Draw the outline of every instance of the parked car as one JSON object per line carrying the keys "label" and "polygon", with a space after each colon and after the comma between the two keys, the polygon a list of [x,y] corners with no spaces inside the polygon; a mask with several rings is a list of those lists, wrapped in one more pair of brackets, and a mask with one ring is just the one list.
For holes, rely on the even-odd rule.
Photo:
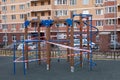
{"label": "parked car", "polygon": [[[29,42],[28,44],[28,48],[29,50],[33,50],[38,48],[38,44],[34,44],[33,42]],[[23,50],[23,43],[19,44],[19,46],[17,48],[17,50]],[[44,47],[45,43],[44,45],[44,42],[41,42],[41,47]]]}
{"label": "parked car", "polygon": [[5,45],[5,43],[0,43],[0,48],[3,48]]}
{"label": "parked car", "polygon": [[[29,42],[28,45],[28,49],[32,50],[36,48],[35,47],[32,42]],[[17,48],[17,50],[22,50],[23,49],[23,45],[26,45],[24,43],[20,43]]]}
{"label": "parked car", "polygon": [[113,49],[114,49],[114,45],[115,45],[115,49],[120,49],[120,43],[116,41],[114,42],[115,41],[111,41],[110,44],[110,48]]}
{"label": "parked car", "polygon": [[14,44],[15,44],[15,49],[17,49],[17,48],[19,44],[20,43],[13,43],[12,43],[4,47],[4,49],[14,49]]}
{"label": "parked car", "polygon": [[[74,47],[79,47],[80,45],[80,39],[74,39]],[[90,47],[94,49],[98,48],[97,45],[93,42],[89,42]],[[82,39],[82,46],[87,47],[88,42],[87,39]]]}

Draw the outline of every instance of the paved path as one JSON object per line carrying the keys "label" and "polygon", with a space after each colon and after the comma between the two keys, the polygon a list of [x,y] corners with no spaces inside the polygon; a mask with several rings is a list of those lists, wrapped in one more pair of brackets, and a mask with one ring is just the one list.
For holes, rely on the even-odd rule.
{"label": "paved path", "polygon": [[52,70],[48,71],[46,69],[46,64],[44,62],[40,65],[39,65],[35,62],[30,63],[29,66],[29,70],[27,72],[26,77],[23,73],[23,67],[22,69],[23,65],[21,63],[17,63],[17,70],[16,75],[13,75],[13,68],[12,57],[4,57],[0,56],[0,80],[120,80],[120,61],[101,60],[95,61],[97,64],[97,66],[92,70],[94,71],[89,71],[89,69],[87,63],[84,63],[84,64],[83,68],[78,67],[80,66],[75,66],[75,71],[76,72],[72,73],[70,71],[69,63],[66,62],[66,60],[61,60],[58,64],[57,60],[52,60],[51,69]]}

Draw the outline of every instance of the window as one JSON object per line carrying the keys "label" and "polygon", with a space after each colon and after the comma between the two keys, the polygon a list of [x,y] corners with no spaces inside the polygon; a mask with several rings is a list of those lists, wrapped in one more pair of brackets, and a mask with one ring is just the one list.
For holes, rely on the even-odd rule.
{"label": "window", "polygon": [[13,20],[16,19],[16,15],[11,15],[11,19]]}
{"label": "window", "polygon": [[7,11],[7,7],[6,6],[2,6],[2,10],[3,12]]}
{"label": "window", "polygon": [[20,24],[20,29],[24,29],[24,24]]}
{"label": "window", "polygon": [[83,10],[83,14],[89,14],[89,10]]}
{"label": "window", "polygon": [[20,14],[20,19],[24,19],[24,14]]}
{"label": "window", "polygon": [[70,5],[76,5],[76,1],[78,0],[70,0]]}
{"label": "window", "polygon": [[105,10],[106,13],[114,13],[116,9],[115,8],[114,6],[109,6],[111,7],[106,7]]}
{"label": "window", "polygon": [[3,42],[7,42],[8,41],[8,37],[4,35],[3,38]]}
{"label": "window", "polygon": [[28,18],[30,15],[30,13],[27,13]]}
{"label": "window", "polygon": [[114,19],[110,19],[106,20],[106,22],[107,25],[112,25],[116,24],[116,20]]}
{"label": "window", "polygon": [[12,41],[15,42],[16,40],[16,36],[14,35],[12,35]]}
{"label": "window", "polygon": [[2,0],[2,2],[7,2],[7,0]]}
{"label": "window", "polygon": [[96,26],[103,26],[103,21],[99,20],[96,21]]}
{"label": "window", "polygon": [[64,27],[64,23],[60,23],[56,24],[56,26],[60,27]]}
{"label": "window", "polygon": [[57,39],[66,39],[66,34],[64,33],[57,33]]}
{"label": "window", "polygon": [[41,2],[41,5],[44,5],[44,2]]}
{"label": "window", "polygon": [[7,20],[7,16],[6,15],[2,15],[2,19],[5,20]]}
{"label": "window", "polygon": [[51,14],[51,12],[48,12],[49,17]]}
{"label": "window", "polygon": [[12,5],[11,8],[12,11],[15,11],[15,5]]}
{"label": "window", "polygon": [[27,3],[27,8],[31,7],[30,6],[30,3]]}
{"label": "window", "polygon": [[114,0],[104,0],[107,1],[116,1]]}
{"label": "window", "polygon": [[55,10],[55,15],[58,16],[67,16],[68,13],[67,10],[57,10],[56,12]]}
{"label": "window", "polygon": [[74,14],[76,14],[77,11],[75,10],[70,11]]}
{"label": "window", "polygon": [[45,16],[45,13],[43,12],[41,12],[41,16]]}
{"label": "window", "polygon": [[11,30],[16,30],[16,24],[12,24],[12,26]]}
{"label": "window", "polygon": [[5,30],[7,30],[8,25],[4,25],[6,24],[2,25],[2,29]]}
{"label": "window", "polygon": [[37,13],[35,11],[34,16],[37,16]]}
{"label": "window", "polygon": [[103,0],[95,0],[95,3],[98,4],[102,4],[103,2]]}
{"label": "window", "polygon": [[11,0],[11,2],[15,2],[15,0]]}
{"label": "window", "polygon": [[28,35],[27,38],[29,41],[31,39],[31,35]]}
{"label": "window", "polygon": [[24,40],[24,35],[21,35],[20,38],[20,40]]}
{"label": "window", "polygon": [[[113,42],[114,41],[118,39],[118,36],[113,33],[115,32],[112,32],[111,35],[111,42]],[[115,40],[114,40],[114,39],[115,39]]]}
{"label": "window", "polygon": [[19,7],[22,11],[25,7],[23,4],[19,6]]}
{"label": "window", "polygon": [[81,0],[83,1],[83,5],[88,5],[89,4],[89,0]]}
{"label": "window", "polygon": [[97,9],[96,11],[96,15],[103,15],[103,10],[101,9]]}
{"label": "window", "polygon": [[55,0],[54,3],[56,5],[63,5],[67,4],[67,0]]}
{"label": "window", "polygon": [[37,6],[37,3],[35,1],[34,6]]}

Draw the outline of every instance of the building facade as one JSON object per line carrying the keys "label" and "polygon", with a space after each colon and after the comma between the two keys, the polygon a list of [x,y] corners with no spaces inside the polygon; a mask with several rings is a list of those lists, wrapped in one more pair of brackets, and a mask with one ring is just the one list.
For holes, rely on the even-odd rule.
{"label": "building facade", "polygon": [[[115,36],[117,40],[120,41],[120,4],[120,0],[0,0],[0,22],[0,34],[1,40],[0,38],[0,43],[2,43],[4,42],[9,44],[16,40],[20,40],[24,38],[24,15],[27,14],[28,21],[29,20],[36,19],[38,15],[40,18],[41,19],[48,19],[48,17],[53,20],[57,18],[60,20],[64,20],[68,18],[70,18],[70,12],[72,11],[73,13],[80,14],[80,13],[87,14],[92,14],[93,16],[93,22],[92,24],[98,28],[100,32],[104,31],[111,32],[111,40],[116,39],[114,38]],[[65,38],[65,27],[63,23],[59,23],[59,37],[61,35],[62,38]],[[50,37],[56,37],[56,32],[58,32],[58,30],[56,26],[54,26],[53,28],[52,26],[51,33],[54,34]],[[29,33],[34,33],[36,30],[35,26],[36,25],[32,24],[31,25],[29,28]],[[44,34],[45,30],[43,27],[41,32],[43,32]],[[32,37],[30,36],[32,35],[28,35],[28,38]]]}

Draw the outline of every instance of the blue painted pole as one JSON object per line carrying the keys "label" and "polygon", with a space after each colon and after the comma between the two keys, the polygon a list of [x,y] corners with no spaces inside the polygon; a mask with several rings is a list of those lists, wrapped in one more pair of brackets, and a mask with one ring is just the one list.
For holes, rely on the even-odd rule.
{"label": "blue painted pole", "polygon": [[16,73],[16,61],[15,63],[16,57],[16,53],[15,49],[16,45],[14,41],[14,45],[13,54],[13,59],[14,71],[14,76]]}
{"label": "blue painted pole", "polygon": [[[91,52],[90,53],[90,69],[91,71],[93,66],[91,65],[93,64],[92,57],[92,47],[90,47]],[[90,45],[92,45],[92,26],[90,26]],[[92,25],[92,14],[90,17],[90,25]]]}
{"label": "blue painted pole", "polygon": [[25,61],[24,50],[24,40],[23,43],[23,47],[22,51],[23,61],[23,67],[24,75],[26,75],[26,67],[25,63],[26,65]]}

